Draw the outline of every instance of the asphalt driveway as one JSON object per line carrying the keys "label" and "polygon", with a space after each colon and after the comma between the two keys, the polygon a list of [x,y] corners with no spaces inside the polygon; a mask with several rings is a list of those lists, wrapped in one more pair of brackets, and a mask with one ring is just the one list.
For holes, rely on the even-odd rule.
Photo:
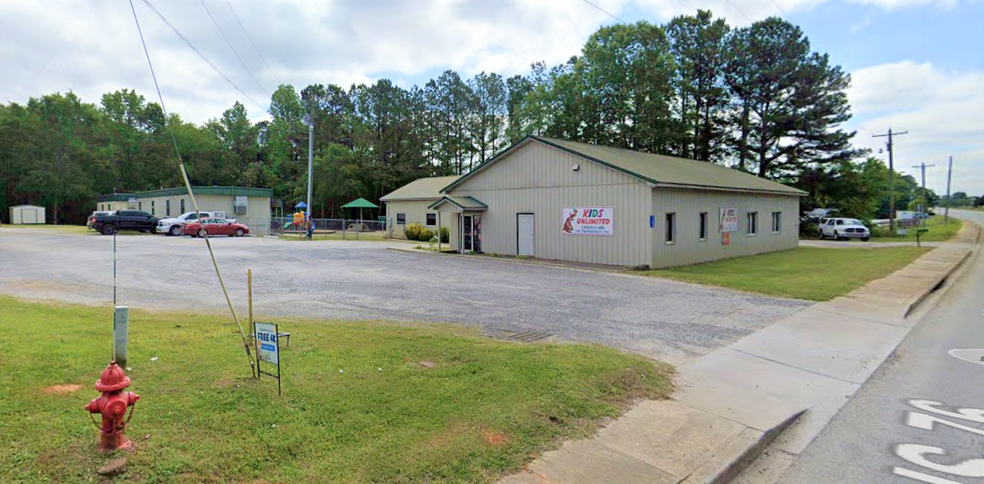
{"label": "asphalt driveway", "polygon": [[[245,316],[247,267],[254,271],[254,311],[258,318],[278,316],[440,322],[478,325],[491,335],[530,330],[549,332],[558,340],[602,343],[678,364],[730,343],[808,305],[802,301],[774,298],[654,278],[505,262],[487,258],[454,257],[388,250],[395,242],[324,241],[292,242],[269,238],[220,238],[212,238],[219,264],[238,311]],[[62,233],[49,229],[0,228],[0,293],[31,299],[51,299],[89,304],[113,304],[113,237]],[[226,307],[203,240],[146,235],[118,237],[118,304],[141,308],[187,311],[221,311]]]}

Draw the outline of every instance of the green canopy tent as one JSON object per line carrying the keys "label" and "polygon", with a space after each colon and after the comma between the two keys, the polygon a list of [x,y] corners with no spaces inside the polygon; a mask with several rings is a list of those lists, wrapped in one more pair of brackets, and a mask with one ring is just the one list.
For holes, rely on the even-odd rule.
{"label": "green canopy tent", "polygon": [[362,211],[364,209],[378,209],[379,206],[363,198],[360,198],[341,206],[342,209],[357,208],[359,209],[359,221],[360,227],[363,222]]}

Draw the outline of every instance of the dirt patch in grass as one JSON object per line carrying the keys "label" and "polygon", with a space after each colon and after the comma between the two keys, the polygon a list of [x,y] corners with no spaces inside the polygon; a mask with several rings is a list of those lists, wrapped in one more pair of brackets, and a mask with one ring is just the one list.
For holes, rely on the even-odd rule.
{"label": "dirt patch in grass", "polygon": [[81,389],[81,385],[77,384],[65,384],[61,385],[52,385],[43,389],[44,394],[66,395],[77,391]]}
{"label": "dirt patch in grass", "polygon": [[498,446],[504,444],[507,440],[506,434],[500,432],[496,432],[486,428],[482,428],[481,433],[486,442],[493,446]]}

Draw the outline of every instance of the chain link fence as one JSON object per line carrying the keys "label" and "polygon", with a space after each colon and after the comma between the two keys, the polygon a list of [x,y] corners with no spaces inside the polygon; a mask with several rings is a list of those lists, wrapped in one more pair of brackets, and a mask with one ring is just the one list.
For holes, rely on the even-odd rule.
{"label": "chain link fence", "polygon": [[[373,220],[313,218],[315,239],[320,235],[335,235],[343,239],[359,239],[361,235],[370,234],[375,237],[383,237],[386,233],[386,222]],[[292,217],[275,217],[270,220],[269,230],[270,234],[275,236],[288,235],[300,236],[306,233],[306,228],[303,223],[297,224]]]}

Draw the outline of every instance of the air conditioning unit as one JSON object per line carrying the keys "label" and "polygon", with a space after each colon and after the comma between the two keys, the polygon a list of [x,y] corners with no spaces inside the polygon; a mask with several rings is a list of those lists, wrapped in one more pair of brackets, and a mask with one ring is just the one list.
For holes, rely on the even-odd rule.
{"label": "air conditioning unit", "polygon": [[234,196],[234,208],[236,214],[243,214],[247,213],[248,197],[244,196]]}

